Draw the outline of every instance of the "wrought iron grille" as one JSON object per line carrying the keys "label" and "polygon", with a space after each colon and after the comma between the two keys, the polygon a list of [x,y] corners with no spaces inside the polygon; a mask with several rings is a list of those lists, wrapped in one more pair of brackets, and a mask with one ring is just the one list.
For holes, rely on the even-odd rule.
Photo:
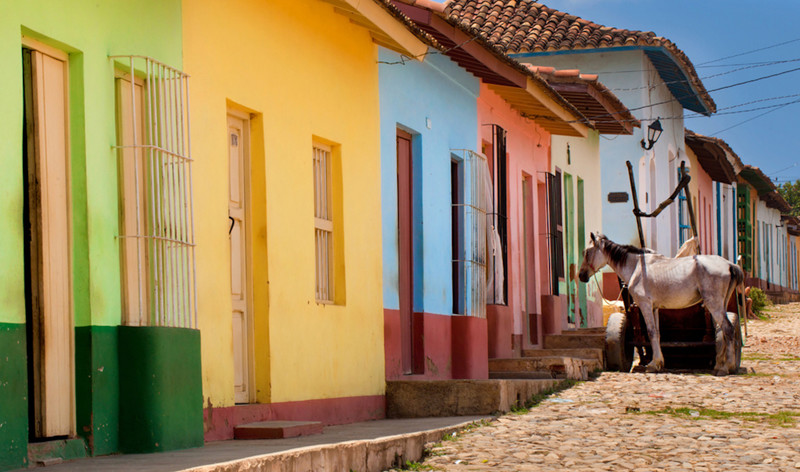
{"label": "wrought iron grille", "polygon": [[461,199],[453,199],[453,224],[460,226],[453,229],[457,237],[461,239],[454,252],[453,266],[455,287],[454,294],[454,313],[483,318],[486,314],[487,292],[487,208],[490,195],[490,185],[488,165],[485,157],[470,150],[452,150],[451,153],[457,157],[462,169],[463,183]]}
{"label": "wrought iron grille", "polygon": [[188,74],[146,56],[110,56],[118,72],[118,152],[120,169],[122,218],[120,236],[123,265],[124,324],[197,328],[196,272],[192,188]]}

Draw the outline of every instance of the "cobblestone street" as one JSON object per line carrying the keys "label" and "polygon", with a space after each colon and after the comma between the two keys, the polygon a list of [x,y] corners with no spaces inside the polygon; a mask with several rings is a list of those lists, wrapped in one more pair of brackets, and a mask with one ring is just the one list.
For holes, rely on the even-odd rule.
{"label": "cobblestone street", "polygon": [[413,465],[419,470],[595,471],[600,470],[671,471],[707,471],[800,470],[800,303],[770,307],[771,320],[749,321],[749,335],[742,362],[747,374],[724,377],[693,373],[607,373],[550,397],[526,413],[505,415],[490,423],[434,445],[423,463]]}

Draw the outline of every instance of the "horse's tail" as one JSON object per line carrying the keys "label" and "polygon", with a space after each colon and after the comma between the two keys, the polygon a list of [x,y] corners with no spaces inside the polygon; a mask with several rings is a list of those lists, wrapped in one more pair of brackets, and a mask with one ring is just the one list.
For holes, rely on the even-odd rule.
{"label": "horse's tail", "polygon": [[[744,297],[744,274],[740,266],[733,264],[729,264],[730,280],[726,298],[726,305],[732,293],[736,293],[737,297]],[[744,298],[741,301],[744,307]]]}

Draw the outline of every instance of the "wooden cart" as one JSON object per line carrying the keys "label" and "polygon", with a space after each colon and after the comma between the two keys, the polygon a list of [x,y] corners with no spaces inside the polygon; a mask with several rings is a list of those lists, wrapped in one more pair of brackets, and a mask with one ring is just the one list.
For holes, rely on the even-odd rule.
{"label": "wooden cart", "polygon": [[[658,313],[662,352],[665,360],[665,369],[713,369],[716,358],[716,331],[711,314],[700,304],[681,309],[660,309]],[[638,352],[640,365],[646,365],[652,358],[651,346],[645,323],[638,306],[634,303],[624,283],[620,280],[621,296],[624,306],[624,312],[611,313],[606,328],[606,350],[607,370],[630,371],[634,357],[634,352]],[[631,162],[627,162],[631,188],[631,193],[641,246],[645,246],[641,218],[655,217],[673,202],[683,189],[686,193],[687,208],[693,236],[697,236],[695,219],[688,187],[690,177],[685,171],[684,163],[681,167],[681,180],[671,196],[650,214],[640,211],[638,201]],[[737,371],[740,366],[743,341],[741,318],[744,305],[738,294],[729,301],[727,315],[734,328]]]}

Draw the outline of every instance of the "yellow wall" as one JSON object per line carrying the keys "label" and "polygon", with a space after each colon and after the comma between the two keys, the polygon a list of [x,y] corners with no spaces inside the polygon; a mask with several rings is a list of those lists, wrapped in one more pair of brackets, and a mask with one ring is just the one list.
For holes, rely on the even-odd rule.
{"label": "yellow wall", "polygon": [[[203,386],[206,405],[225,406],[234,404],[228,225],[228,174],[226,108],[233,105],[252,114],[252,189],[251,224],[255,325],[255,369],[259,403],[384,394],[384,382],[379,161],[379,110],[376,48],[367,31],[334,12],[332,5],[315,0],[240,0],[229,2],[213,0],[185,0],[183,5],[184,69],[191,77],[191,113],[197,255],[199,323],[202,340]],[[338,144],[341,161],[344,254],[347,296],[345,305],[322,305],[315,303],[315,273],[312,135]]]}

